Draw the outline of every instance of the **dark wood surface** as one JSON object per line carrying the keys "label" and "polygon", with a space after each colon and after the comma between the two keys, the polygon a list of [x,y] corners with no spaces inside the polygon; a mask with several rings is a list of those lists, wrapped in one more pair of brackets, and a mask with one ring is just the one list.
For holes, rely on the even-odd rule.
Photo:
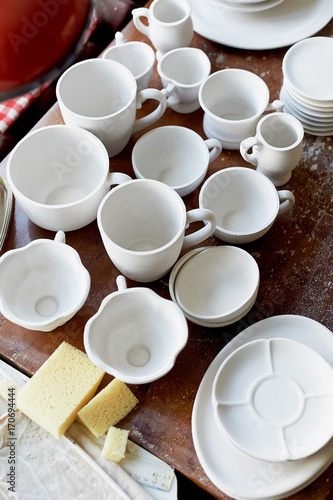
{"label": "dark wood surface", "polygon": [[[227,500],[228,496],[215,487],[207,477],[199,462],[194,449],[191,430],[191,418],[193,403],[201,380],[213,359],[230,340],[248,326],[266,317],[284,314],[295,314],[312,318],[333,331],[333,256],[332,141],[330,137],[316,137],[305,134],[303,156],[285,189],[291,189],[297,201],[292,210],[278,217],[270,231],[260,239],[242,247],[253,255],[260,268],[261,281],[257,300],[250,312],[240,321],[227,327],[214,329],[200,327],[189,322],[189,340],[171,372],[159,380],[150,384],[130,387],[139,399],[138,407],[120,424],[129,430],[131,439],[168,463],[216,498]],[[0,356],[29,375],[33,374],[58,346],[64,340],[83,350],[83,330],[86,322],[97,310],[103,298],[116,289],[115,279],[119,273],[108,257],[102,243],[96,221],[83,229],[67,233],[66,242],[75,248],[92,277],[91,291],[85,305],[68,323],[52,332],[44,333],[26,330],[9,322],[0,315]],[[264,79],[270,90],[271,101],[278,98],[282,82],[281,63],[287,48],[267,51],[238,50],[209,41],[195,33],[191,45],[203,49],[211,60],[212,72],[227,67],[243,68],[254,72]],[[24,246],[39,237],[54,238],[54,233],[41,229],[29,221],[16,204],[9,236],[3,251]],[[288,500],[321,500],[333,497],[333,466],[330,466],[318,479],[305,489],[291,496]],[[205,139],[202,126],[203,111],[199,110],[189,115],[180,115],[169,109],[154,126],[176,124],[191,127]],[[149,129],[133,135],[124,151],[110,161],[110,170],[126,172],[134,177],[130,159],[131,150],[136,140]],[[210,166],[207,176],[220,169],[236,165],[254,168],[241,158],[239,151],[225,151]],[[56,103],[35,127],[64,122]],[[165,298],[170,298],[167,275],[148,286]],[[123,31],[126,38],[150,42],[130,24]],[[198,190],[184,199],[188,209],[198,207]],[[333,36],[333,20],[318,35]],[[160,78],[155,70],[151,87],[162,88]],[[224,245],[221,241],[212,236],[205,244],[212,245]],[[6,160],[0,166],[0,174],[5,176]],[[107,375],[103,382],[104,386],[111,379]],[[137,284],[128,280],[129,287]]]}

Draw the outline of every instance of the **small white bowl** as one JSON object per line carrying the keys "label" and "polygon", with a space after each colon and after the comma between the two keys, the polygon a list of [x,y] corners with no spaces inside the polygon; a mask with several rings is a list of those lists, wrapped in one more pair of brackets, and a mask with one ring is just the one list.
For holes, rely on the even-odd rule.
{"label": "small white bowl", "polygon": [[126,282],[124,276],[117,276],[118,291],[110,294],[103,300],[97,313],[87,321],[84,331],[84,343],[87,354],[94,364],[102,368],[108,373],[126,383],[133,384],[143,384],[151,382],[163,376],[171,370],[180,351],[185,347],[188,337],[188,329],[186,320],[180,308],[171,301],[161,297],[150,289],[142,287],[126,288]]}
{"label": "small white bowl", "polygon": [[208,326],[219,326],[223,324],[229,324],[241,318],[253,305],[258,293],[260,277],[257,263],[249,253],[237,247],[227,246],[220,247],[209,247],[192,255],[179,270],[174,283],[174,293],[178,304],[191,321]]}
{"label": "small white bowl", "polygon": [[83,265],[77,252],[71,247],[65,244],[65,234],[60,230],[56,235],[55,240],[39,239],[33,241],[24,247],[6,252],[0,259],[0,308],[2,315],[12,322],[30,330],[51,331],[68,321],[84,304],[90,290],[90,275]]}

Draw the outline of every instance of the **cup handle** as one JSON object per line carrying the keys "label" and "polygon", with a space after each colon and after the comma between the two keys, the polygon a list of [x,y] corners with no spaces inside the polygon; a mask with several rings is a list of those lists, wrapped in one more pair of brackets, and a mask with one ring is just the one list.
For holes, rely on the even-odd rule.
{"label": "cup handle", "polygon": [[138,92],[136,101],[137,103],[137,109],[141,108],[142,103],[148,99],[155,99],[160,103],[156,109],[146,116],[136,120],[133,129],[133,133],[141,130],[146,127],[151,125],[157,121],[164,113],[166,109],[167,105],[167,101],[165,95],[160,90],[149,88]]}
{"label": "cup handle", "polygon": [[255,151],[251,152],[253,153],[248,153],[248,150],[256,146],[260,147],[261,145],[260,141],[255,137],[250,137],[248,138],[243,140],[240,145],[240,152],[243,158],[248,162],[256,166],[258,165],[258,159],[257,159]]}
{"label": "cup handle", "polygon": [[181,102],[180,98],[174,95],[172,95],[172,93],[175,89],[175,85],[174,84],[170,82],[167,87],[162,89],[161,92],[166,96],[167,100],[167,106],[170,107],[178,104]]}
{"label": "cup handle", "polygon": [[[145,35],[149,38],[150,31],[149,28],[150,18],[150,14],[149,9],[142,7],[141,8],[137,8],[132,10],[133,22],[134,25],[137,29],[139,31]],[[142,23],[140,17],[144,17],[146,18],[148,22],[148,26]]]}
{"label": "cup handle", "polygon": [[109,172],[107,176],[107,180],[106,181],[109,186],[114,185],[118,185],[128,181],[132,180],[132,178],[126,174],[119,172]]}
{"label": "cup handle", "polygon": [[57,232],[55,236],[54,241],[58,243],[66,243],[66,240],[65,233],[61,230]]}
{"label": "cup handle", "polygon": [[127,289],[127,283],[125,277],[122,275],[118,275],[116,279],[116,283],[117,285],[118,291],[123,291]]}
{"label": "cup handle", "polygon": [[281,100],[274,100],[273,102],[268,104],[265,110],[266,111],[277,111],[282,112],[285,105]]}
{"label": "cup handle", "polygon": [[115,42],[116,46],[123,45],[125,44],[124,34],[118,31],[115,34]]}
{"label": "cup handle", "polygon": [[285,213],[287,211],[293,207],[295,203],[295,198],[292,192],[288,190],[282,190],[277,192],[280,202],[279,210],[278,211],[278,215]]}
{"label": "cup handle", "polygon": [[208,223],[205,226],[191,234],[185,236],[182,248],[182,250],[189,248],[203,241],[211,236],[214,232],[216,228],[216,219],[215,214],[210,210],[197,208],[199,209],[194,209],[187,212],[187,227],[191,222],[204,221]]}
{"label": "cup handle", "polygon": [[222,151],[222,145],[219,140],[212,138],[213,139],[208,139],[204,141],[209,151],[209,164],[213,161],[219,156]]}

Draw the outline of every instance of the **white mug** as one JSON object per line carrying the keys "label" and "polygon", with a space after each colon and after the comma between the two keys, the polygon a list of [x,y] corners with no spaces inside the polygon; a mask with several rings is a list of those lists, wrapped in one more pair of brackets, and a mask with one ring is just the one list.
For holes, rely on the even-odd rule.
{"label": "white mug", "polygon": [[[193,36],[193,24],[191,16],[191,9],[187,0],[154,0],[148,9],[144,7],[132,10],[133,22],[136,28],[150,39],[157,51],[156,57],[158,59],[167,52],[176,48],[189,46]],[[146,25],[141,21],[140,17],[146,18],[148,24]]]}
{"label": "white mug", "polygon": [[[278,112],[264,116],[259,122],[257,126],[256,135],[243,140],[240,146],[240,151],[243,158],[254,165],[258,171],[262,173],[270,179],[275,186],[280,186],[288,182],[292,175],[292,171],[300,161],[303,150],[303,144],[304,130],[300,121],[292,115],[285,113]],[[252,153],[248,152],[252,147]]]}
{"label": "white mug", "polygon": [[230,167],[221,170],[210,176],[203,185],[199,194],[199,206],[212,211],[216,217],[216,225],[215,236],[226,242],[240,244],[251,242],[263,236],[272,226],[277,216],[286,212],[294,206],[295,200],[293,193],[288,190],[278,191],[267,177],[253,169],[245,167]]}
{"label": "white mug", "polygon": [[157,69],[164,87],[163,91],[167,97],[167,105],[179,113],[190,113],[200,108],[200,104],[198,100],[198,93],[201,83],[209,76],[211,69],[211,64],[209,58],[201,49],[189,47],[182,47],[171,51],[162,56],[157,65]]}
{"label": "white mug", "polygon": [[140,91],[149,87],[152,77],[155,60],[155,53],[151,46],[143,42],[137,41],[132,41],[126,42],[122,33],[118,31],[115,35],[115,45],[108,48],[102,53],[102,58],[116,61],[126,66],[132,72],[137,84],[137,90]]}
{"label": "white mug", "polygon": [[[149,282],[157,280],[166,274],[172,267],[182,251],[201,242],[210,236],[215,231],[215,215],[209,210],[194,209],[186,212],[186,207],[180,196],[171,188],[162,182],[146,179],[136,179],[121,184],[110,191],[103,200],[98,210],[97,221],[104,246],[111,260],[121,273],[131,279],[141,282]],[[202,221],[208,222],[205,226],[192,233],[185,236],[185,229],[191,222]]]}
{"label": "white mug", "polygon": [[142,136],[135,144],[132,151],[132,163],[134,172],[137,178],[154,179],[163,182],[171,187],[181,196],[185,196],[195,190],[203,180],[207,172],[209,164],[217,158],[222,150],[220,142],[215,139],[211,139],[203,140],[199,134],[192,130],[186,127],[176,126],[166,126],[153,129]]}
{"label": "white mug", "polygon": [[[163,114],[166,108],[166,98],[160,90],[150,88],[137,92],[137,86],[134,76],[126,67],[118,62],[106,59],[98,58],[85,60],[75,64],[66,70],[57,82],[56,91],[61,113],[66,124],[79,126],[95,134],[104,144],[110,157],[117,155],[125,148],[132,134],[156,122]],[[136,120],[136,111],[146,99],[156,99],[159,103],[158,107],[149,114]]]}
{"label": "white mug", "polygon": [[232,150],[239,149],[242,140],[255,134],[256,126],[263,113],[272,110],[281,110],[284,105],[279,99],[269,104],[269,89],[264,81],[254,73],[243,69],[232,68],[221,70],[211,74],[200,86],[198,97],[201,106],[204,112],[203,127],[207,137],[215,137],[221,141],[223,148]]}

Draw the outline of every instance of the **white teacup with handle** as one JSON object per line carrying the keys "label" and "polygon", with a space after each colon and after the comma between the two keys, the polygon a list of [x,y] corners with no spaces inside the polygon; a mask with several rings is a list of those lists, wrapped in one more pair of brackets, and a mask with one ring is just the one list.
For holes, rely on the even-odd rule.
{"label": "white teacup with handle", "polygon": [[[160,90],[149,88],[137,92],[137,84],[135,78],[128,68],[118,62],[106,59],[96,58],[79,62],[68,68],[59,79],[56,87],[56,91],[61,113],[66,124],[79,126],[95,134],[104,144],[110,157],[117,155],[124,149],[133,133],[141,130],[157,121],[163,114],[166,108],[166,98]],[[136,110],[148,99],[153,99],[159,102],[158,107],[142,118],[136,119]]]}
{"label": "white teacup with handle", "polygon": [[240,152],[243,158],[255,166],[257,171],[261,172],[272,181],[275,186],[281,186],[290,180],[292,172],[299,162],[301,158],[303,150],[303,144],[304,130],[300,121],[292,115],[286,113],[276,112],[265,116],[258,122],[256,136],[244,139],[240,146]]}
{"label": "white teacup with handle", "polygon": [[[154,0],[149,8],[142,7],[132,10],[133,22],[136,28],[150,39],[157,51],[156,55],[157,59],[167,52],[176,48],[189,46],[193,36],[193,24],[191,16],[191,8],[187,0]],[[143,23],[140,18],[146,18],[147,24]]]}
{"label": "white teacup with handle", "polygon": [[[180,196],[170,187],[159,181],[148,179],[136,179],[121,184],[114,188],[105,196],[98,210],[97,221],[104,246],[112,262],[123,275],[138,282],[152,282],[162,277],[172,268],[182,251],[203,241],[213,234],[215,227],[215,217],[212,211],[204,209],[195,209],[187,211],[184,203]],[[185,236],[185,230],[189,224],[198,221],[205,221],[206,225],[194,232]]]}

